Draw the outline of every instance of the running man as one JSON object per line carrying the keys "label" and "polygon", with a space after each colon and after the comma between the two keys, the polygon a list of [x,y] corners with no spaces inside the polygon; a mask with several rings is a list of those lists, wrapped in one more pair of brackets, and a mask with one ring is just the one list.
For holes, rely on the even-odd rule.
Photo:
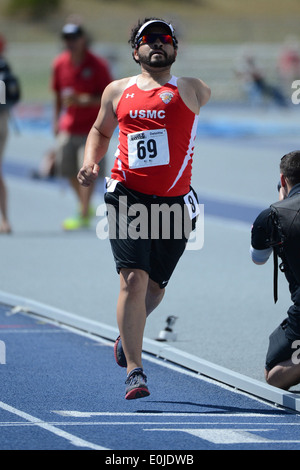
{"label": "running man", "polygon": [[[119,221],[118,235],[110,239],[117,270],[120,276],[120,290],[117,305],[117,318],[120,334],[115,343],[115,356],[118,364],[127,368],[125,399],[133,399],[150,395],[142,364],[142,344],[146,318],[162,302],[166,286],[185,248],[189,234],[184,232],[179,239],[175,233],[179,225],[175,221],[169,237],[162,236],[164,225],[158,228],[159,236],[151,236],[151,228],[148,236],[134,237],[120,235],[121,226],[124,222],[124,200],[126,204],[126,213],[138,204],[147,209],[147,221],[151,225],[151,210],[155,204],[170,207],[175,204],[182,209],[188,204],[197,205],[196,195],[190,186],[195,139],[200,108],[206,104],[210,97],[210,88],[199,78],[177,78],[171,74],[171,66],[176,60],[178,44],[173,26],[162,19],[147,18],[132,30],[130,41],[133,51],[133,58],[140,66],[140,75],[117,80],[108,85],[103,94],[101,106],[97,119],[88,136],[83,166],[78,173],[78,180],[84,187],[93,184],[99,171],[99,163],[107,151],[114,130],[119,126],[119,143],[105,197],[108,213],[110,228]],[[132,229],[133,217],[128,215],[125,221],[126,228]],[[192,214],[194,229],[196,217]]]}

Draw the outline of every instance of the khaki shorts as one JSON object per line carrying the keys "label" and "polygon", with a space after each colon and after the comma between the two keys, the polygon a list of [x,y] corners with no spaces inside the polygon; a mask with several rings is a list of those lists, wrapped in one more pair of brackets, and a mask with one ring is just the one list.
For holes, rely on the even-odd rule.
{"label": "khaki shorts", "polygon": [[76,177],[80,168],[81,168],[83,162],[85,145],[87,137],[82,135],[71,135],[65,132],[61,132],[57,138],[55,169],[57,175],[64,177]]}
{"label": "khaki shorts", "polygon": [[0,163],[2,160],[6,143],[8,135],[8,128],[9,114],[5,109],[4,111],[0,111]]}
{"label": "khaki shorts", "polygon": [[[66,132],[61,132],[57,138],[56,152],[55,167],[55,174],[58,176],[69,178],[77,176],[78,172],[82,166],[84,158],[84,154],[87,137],[86,135],[72,135]],[[105,160],[104,158],[101,162],[99,174],[100,178],[106,176]]]}

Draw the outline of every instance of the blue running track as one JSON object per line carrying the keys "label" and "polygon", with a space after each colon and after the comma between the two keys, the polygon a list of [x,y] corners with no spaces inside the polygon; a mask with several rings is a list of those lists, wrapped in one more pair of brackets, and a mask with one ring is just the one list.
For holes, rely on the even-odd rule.
{"label": "blue running track", "polygon": [[[284,450],[300,448],[300,418],[297,412],[279,407],[200,375],[184,367],[157,358],[149,353],[144,355],[144,366],[151,395],[144,399],[125,401],[124,396],[126,371],[117,366],[114,360],[112,341],[49,320],[39,315],[18,310],[0,303],[0,361],[1,383],[0,422],[0,450],[102,450],[99,462],[119,464],[124,456],[140,460],[125,461],[133,467],[141,467],[142,463],[171,465],[178,456],[191,465],[199,465],[197,450]],[[153,451],[143,453],[137,451]]]}

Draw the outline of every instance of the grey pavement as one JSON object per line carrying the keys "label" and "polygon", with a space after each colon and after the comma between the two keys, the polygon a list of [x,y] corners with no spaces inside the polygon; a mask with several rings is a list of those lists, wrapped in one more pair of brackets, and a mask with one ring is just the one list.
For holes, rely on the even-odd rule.
{"label": "grey pavement", "polygon": [[[175,324],[177,339],[172,346],[258,380],[263,380],[263,368],[269,334],[283,318],[290,303],[289,292],[282,275],[279,280],[279,302],[274,306],[272,295],[272,259],[267,265],[259,267],[251,263],[249,255],[251,221],[205,211],[204,226],[204,245],[202,249],[186,251],[169,283],[164,300],[157,310],[148,318],[145,334],[147,338],[156,339],[168,316],[173,314],[178,318]],[[9,209],[13,231],[12,235],[2,235],[0,239],[0,291],[31,299],[116,327],[115,311],[119,284],[108,240],[99,240],[96,235],[97,216],[91,229],[67,234],[61,228],[62,220],[76,212],[76,200],[64,182],[51,183],[32,179],[27,175],[17,176],[19,166],[36,167],[53,143],[50,133],[26,131],[17,136],[12,130],[6,152],[5,163],[17,169],[8,171],[6,178],[9,191]],[[295,131],[295,110],[280,116],[279,111],[249,114],[263,132],[250,135],[227,136],[207,134],[198,136],[193,168],[194,175],[192,183],[198,194],[208,201],[215,200],[226,205],[239,203],[244,209],[251,208],[254,214],[277,199],[278,163],[281,155],[298,147],[298,137]],[[248,125],[249,113],[228,111],[211,107],[203,111],[203,122],[207,124],[225,122],[230,126]],[[103,203],[103,194],[99,188],[94,198],[94,207]],[[107,159],[111,165],[116,142],[114,138]]]}

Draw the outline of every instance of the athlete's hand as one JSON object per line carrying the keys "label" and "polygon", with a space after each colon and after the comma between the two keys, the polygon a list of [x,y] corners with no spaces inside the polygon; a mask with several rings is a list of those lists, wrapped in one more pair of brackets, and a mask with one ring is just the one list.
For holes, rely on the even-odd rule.
{"label": "athlete's hand", "polygon": [[98,164],[94,164],[92,165],[85,165],[80,169],[78,173],[77,178],[79,182],[82,186],[87,187],[89,186],[97,179],[99,170],[99,166]]}

